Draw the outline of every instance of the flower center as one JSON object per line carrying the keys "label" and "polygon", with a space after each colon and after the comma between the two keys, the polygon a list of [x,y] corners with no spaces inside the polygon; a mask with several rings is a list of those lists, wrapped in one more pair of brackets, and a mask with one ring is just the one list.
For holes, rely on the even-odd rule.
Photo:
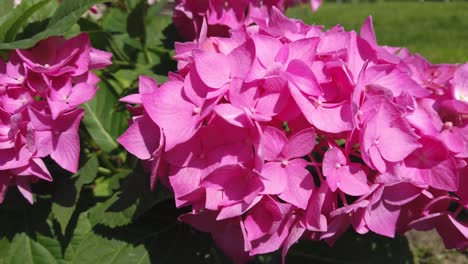
{"label": "flower center", "polygon": [[324,103],[320,100],[316,100],[318,101],[315,101],[315,107],[318,108],[322,106],[323,104]]}
{"label": "flower center", "polygon": [[201,113],[201,109],[198,107],[194,107],[193,112],[194,115],[200,114]]}
{"label": "flower center", "polygon": [[441,96],[445,94],[445,93],[442,89],[438,89],[434,92],[438,95]]}
{"label": "flower center", "polygon": [[449,121],[444,123],[444,127],[445,129],[449,129],[453,127],[453,123]]}

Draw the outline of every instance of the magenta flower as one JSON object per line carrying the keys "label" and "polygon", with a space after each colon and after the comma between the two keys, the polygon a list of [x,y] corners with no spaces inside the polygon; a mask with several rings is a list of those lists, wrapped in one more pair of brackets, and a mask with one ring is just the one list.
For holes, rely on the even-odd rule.
{"label": "magenta flower", "polygon": [[74,173],[78,171],[79,153],[80,149],[78,132],[79,124],[85,112],[77,107],[81,104],[87,102],[93,98],[97,89],[96,83],[100,80],[89,70],[102,68],[110,65],[111,53],[92,49],[87,34],[82,34],[74,38],[67,40],[62,37],[51,37],[38,43],[35,47],[27,50],[17,50],[10,53],[8,63],[0,61],[0,168],[2,176],[0,178],[0,200],[2,200],[9,186],[16,185],[25,198],[32,204],[33,196],[30,185],[40,180],[53,181],[42,159],[48,155],[60,166],[64,169]]}
{"label": "magenta flower", "polygon": [[350,163],[339,148],[332,148],[325,153],[323,163],[323,173],[331,190],[335,192],[338,188],[348,195],[359,196],[369,193],[371,189],[368,183],[367,176],[361,166],[361,164],[355,163]]}
{"label": "magenta flower", "polygon": [[88,36],[86,34],[82,34],[66,41],[63,37],[52,37],[40,42],[34,47],[28,50],[17,50],[17,55],[25,62],[25,67],[34,72],[38,73],[42,73],[48,76],[59,76],[67,73],[70,76],[78,76],[88,71],[90,62],[90,54],[91,48]]}
{"label": "magenta flower", "polygon": [[300,208],[305,209],[314,187],[313,179],[306,169],[307,163],[302,157],[311,152],[315,144],[315,134],[313,129],[311,128],[299,132],[288,140],[282,132],[275,128],[271,127],[267,127],[264,132],[264,157],[267,162],[264,167],[262,173],[269,183],[274,191],[272,194],[278,194],[278,197],[287,202]]}
{"label": "magenta flower", "polygon": [[78,168],[79,154],[79,141],[78,130],[80,122],[84,115],[84,111],[80,108],[62,115],[58,118],[54,120],[50,116],[33,109],[31,109],[29,113],[36,143],[36,148],[40,150],[43,155],[49,155],[63,168],[72,172],[77,172]]}

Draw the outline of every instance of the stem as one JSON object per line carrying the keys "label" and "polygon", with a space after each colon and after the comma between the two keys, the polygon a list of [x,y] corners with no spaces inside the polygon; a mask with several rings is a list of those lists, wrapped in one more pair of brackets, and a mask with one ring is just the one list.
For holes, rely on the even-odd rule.
{"label": "stem", "polygon": [[[104,167],[99,167],[98,170],[101,168],[104,169],[104,168],[112,172],[112,171],[116,171],[115,170],[114,166],[108,154],[104,152],[100,152],[102,153],[99,153],[98,158],[100,162]],[[105,172],[104,174],[106,175]]]}
{"label": "stem", "polygon": [[345,194],[343,192],[339,191],[340,197],[342,201],[345,206],[349,206],[348,205]]}
{"label": "stem", "polygon": [[349,154],[358,158],[362,158],[362,156],[358,153],[355,151],[351,151]]}
{"label": "stem", "polygon": [[98,172],[103,175],[110,176],[108,175],[112,175],[112,171],[109,169],[102,167],[98,167]]}
{"label": "stem", "polygon": [[457,209],[453,214],[453,215],[455,219],[458,215],[464,208],[463,206],[459,204]]}
{"label": "stem", "polygon": [[133,67],[137,66],[133,63],[127,62],[118,60],[114,60],[111,62],[115,65],[126,66]]}
{"label": "stem", "polygon": [[321,183],[325,180],[324,176],[323,176],[320,168],[321,164],[322,163],[317,163],[314,158],[313,158],[311,154],[308,154],[309,159],[311,160],[308,164],[312,165],[315,169],[317,173],[319,176],[320,181]]}

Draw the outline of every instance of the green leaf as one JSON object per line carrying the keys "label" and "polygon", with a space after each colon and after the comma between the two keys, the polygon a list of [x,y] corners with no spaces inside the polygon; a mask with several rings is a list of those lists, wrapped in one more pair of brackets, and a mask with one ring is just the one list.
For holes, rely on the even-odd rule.
{"label": "green leaf", "polygon": [[71,240],[66,249],[65,254],[65,260],[69,260],[68,261],[72,260],[76,253],[77,248],[83,243],[92,231],[92,225],[90,221],[89,222],[88,213],[86,212],[81,214],[80,213],[77,224],[74,230],[73,231],[73,235]]}
{"label": "green leaf", "polygon": [[126,16],[125,12],[120,9],[114,8],[112,8],[109,10],[103,15],[102,20],[102,25],[103,29],[109,32],[118,32],[122,33],[126,32]]}
{"label": "green leaf", "polygon": [[2,21],[4,17],[5,16],[12,11],[13,7],[13,4],[14,0],[2,0],[4,1],[0,1],[0,16],[2,19],[0,19],[0,21]]}
{"label": "green leaf", "polygon": [[95,186],[93,192],[96,197],[108,197],[114,194],[114,191],[120,188],[120,181],[128,176],[131,172],[130,170],[124,170],[115,174],[110,177],[101,177],[95,180]]}
{"label": "green leaf", "polygon": [[146,35],[145,24],[145,18],[148,11],[148,5],[146,0],[141,0],[132,10],[128,17],[127,18],[127,31],[129,36],[132,37],[138,37],[143,40],[144,40]]}
{"label": "green leaf", "polygon": [[64,0],[56,11],[51,18],[49,23],[46,29],[29,38],[15,41],[11,42],[0,43],[0,50],[20,48],[21,49],[26,49],[31,47],[41,40],[47,38],[51,36],[57,36],[64,35],[79,19],[90,7],[96,4],[103,2],[110,2],[107,0],[82,0],[78,1],[74,0]]}
{"label": "green leaf", "polygon": [[94,235],[89,235],[86,240],[79,244],[72,259],[71,263],[75,263],[79,264],[84,263],[117,264],[133,264],[131,263],[139,264],[150,263],[149,257],[147,252],[143,246],[134,247],[130,244],[115,240],[110,240]]}
{"label": "green leaf", "polygon": [[135,247],[122,241],[113,240],[109,240],[92,233],[92,227],[86,212],[80,215],[79,220],[72,239],[65,253],[65,259],[71,263],[89,263],[112,264],[122,263],[137,264],[143,264],[150,263],[149,257],[147,252],[143,246],[139,246]]}
{"label": "green leaf", "polygon": [[119,95],[113,92],[111,87],[103,81],[99,85],[100,87],[94,99],[82,106],[86,111],[86,113],[83,122],[90,135],[94,140],[104,151],[109,152],[118,147],[116,139],[124,132],[128,125],[128,113],[125,111],[119,111]]}
{"label": "green leaf", "polygon": [[76,204],[79,199],[81,190],[83,185],[91,183],[97,175],[99,163],[96,156],[92,155],[90,159],[81,168],[77,174],[80,176],[75,179],[65,178],[57,179],[56,190],[54,196],[54,202],[52,205],[52,212],[54,217],[60,225],[62,234],[64,234],[70,220],[76,207]]}
{"label": "green leaf", "polygon": [[[49,249],[45,246],[31,239],[30,237],[23,233],[20,233],[15,236],[9,247],[7,255],[0,256],[6,263],[15,264],[54,264],[58,263],[56,259]],[[52,251],[56,252],[55,247]]]}
{"label": "green leaf", "polygon": [[121,208],[117,207],[114,211],[112,206],[118,202],[121,194],[113,196],[111,198],[102,203],[99,203],[89,211],[90,220],[93,225],[102,224],[112,228],[129,224],[132,220],[135,213],[137,209],[137,204],[135,203],[125,208]]}
{"label": "green leaf", "polygon": [[61,246],[59,241],[53,238],[52,238],[38,234],[37,234],[35,239],[39,244],[43,246],[52,254],[54,258],[58,260],[63,258]]}
{"label": "green leaf", "polygon": [[80,169],[77,174],[78,178],[76,185],[80,190],[83,185],[92,183],[96,176],[98,171],[98,168],[99,164],[96,155],[91,155],[91,156],[85,164]]}
{"label": "green leaf", "polygon": [[[147,31],[152,33],[147,35],[146,46],[149,48],[157,48],[161,45],[163,44],[162,40],[166,37],[164,34],[164,30],[171,24],[172,20],[171,16],[166,16],[160,15],[152,17],[150,13],[147,18],[146,25]],[[152,11],[152,9],[149,10]]]}
{"label": "green leaf", "polygon": [[168,1],[166,0],[160,0],[151,6],[148,11],[148,15],[146,19],[150,19],[158,17],[162,16],[160,14],[162,10],[167,4]]}
{"label": "green leaf", "polygon": [[125,88],[131,87],[131,86],[134,82],[138,80],[139,76],[140,75],[138,71],[134,69],[119,69],[118,71],[113,74],[114,78],[119,81],[119,84],[123,87],[127,87]]}
{"label": "green leaf", "polygon": [[126,4],[127,9],[131,10],[131,9],[135,8],[135,6],[142,0],[124,0],[125,6]]}
{"label": "green leaf", "polygon": [[50,0],[41,0],[37,1],[24,1],[10,12],[2,19],[2,23],[0,25],[0,41],[5,42],[10,42],[14,40],[17,34],[20,29],[28,20],[33,14],[47,4]]}
{"label": "green leaf", "polygon": [[0,264],[6,263],[6,259],[3,258],[7,256],[8,256],[9,249],[10,247],[10,243],[6,237],[5,237],[0,240]]}
{"label": "green leaf", "polygon": [[49,20],[48,20],[55,12],[58,8],[61,2],[52,0],[51,1],[39,10],[33,14],[29,20],[29,22],[39,22],[37,21],[46,22],[48,25]]}
{"label": "green leaf", "polygon": [[162,188],[160,188],[154,192],[151,191],[149,185],[149,176],[145,173],[138,172],[128,176],[122,187],[122,191],[116,193],[110,198],[104,202],[97,205],[89,211],[90,220],[93,225],[101,224],[110,227],[124,226],[130,223],[155,205],[170,198],[171,196],[169,192]]}

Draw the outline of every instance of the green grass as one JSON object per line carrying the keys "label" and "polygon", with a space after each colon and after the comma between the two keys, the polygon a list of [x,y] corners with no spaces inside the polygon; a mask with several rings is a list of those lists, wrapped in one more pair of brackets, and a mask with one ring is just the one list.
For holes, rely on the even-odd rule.
{"label": "green grass", "polygon": [[438,2],[427,2],[357,3],[338,4],[327,2],[314,14],[307,5],[290,9],[287,13],[288,16],[302,19],[309,24],[324,25],[328,28],[336,24],[340,24],[348,30],[359,30],[363,22],[368,15],[372,15],[379,45],[400,46],[409,48],[412,52],[421,54],[434,63],[460,63],[468,61],[468,2],[456,2],[452,3]]}

